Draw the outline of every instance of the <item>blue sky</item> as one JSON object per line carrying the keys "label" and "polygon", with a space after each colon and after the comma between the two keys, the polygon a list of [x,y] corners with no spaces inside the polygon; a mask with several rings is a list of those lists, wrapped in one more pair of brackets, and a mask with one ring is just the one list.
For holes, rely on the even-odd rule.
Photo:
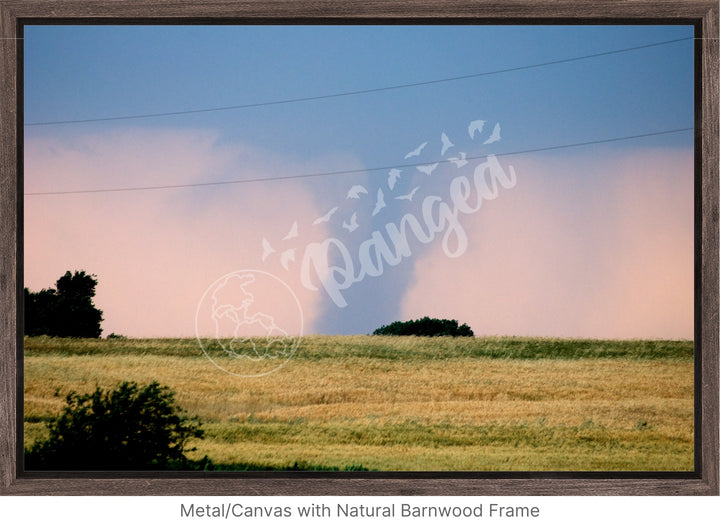
{"label": "blue sky", "polygon": [[[273,271],[302,293],[298,280],[303,247],[314,239],[338,237],[353,251],[376,230],[412,211],[404,201],[392,201],[380,216],[369,215],[377,190],[386,186],[388,168],[408,164],[405,154],[427,141],[425,153],[409,162],[431,162],[464,153],[476,157],[693,127],[693,28],[685,26],[25,26],[24,51],[25,124],[168,113],[298,99],[448,79],[501,70],[511,71],[425,85],[291,103],[147,118],[25,127],[26,159],[25,192],[186,184],[351,170],[367,171],[277,182],[263,187],[238,184],[173,190],[26,197],[26,284],[35,290],[50,285],[67,269],[98,269],[98,299],[105,311],[106,330],[138,336],[191,335],[194,304],[209,283],[230,269],[272,267],[260,258],[262,237],[277,249]],[[485,329],[494,334],[629,336],[691,336],[692,220],[692,131],[500,159],[517,170],[518,187],[502,193],[487,225],[473,224],[473,231],[498,234],[492,216],[520,218],[521,193],[553,190],[545,200],[543,220],[564,220],[558,227],[600,224],[608,218],[580,219],[600,205],[614,206],[603,183],[613,184],[617,198],[628,198],[632,176],[643,182],[659,162],[676,172],[656,178],[665,193],[658,202],[674,212],[683,228],[678,238],[687,254],[681,270],[690,280],[690,294],[662,300],[668,308],[682,306],[684,327],[667,329],[665,323],[679,321],[672,312],[654,322],[615,330],[604,317],[593,315],[573,329],[561,311],[552,323],[532,322],[549,296],[538,297],[527,317],[505,318]],[[349,304],[341,309],[320,292],[310,294],[309,333],[366,333],[391,320],[409,318],[433,275],[426,264],[462,264],[415,242],[412,256],[377,277],[356,283],[346,291]],[[140,318],[128,310],[127,289],[138,277],[123,277],[124,261],[137,262],[161,247],[144,232],[177,245],[156,255],[174,259],[156,270],[149,264],[144,289],[154,285],[152,312]],[[443,162],[433,182],[411,167],[405,169],[395,196],[420,186],[418,196],[448,197],[448,182],[462,172]],[[605,281],[587,265],[554,266],[541,277],[596,279],[599,289],[620,292],[617,276]],[[173,313],[162,307],[163,296],[153,276],[188,278],[186,298],[172,299]],[[282,238],[296,221],[301,229],[294,261],[288,269],[277,265]],[[569,257],[577,257],[584,245],[564,228],[561,235],[527,234],[526,239],[563,242]],[[468,136],[468,123],[485,119],[484,140],[499,123],[502,140],[487,145]],[[607,242],[623,242],[628,228],[598,233],[593,253],[616,253]],[[312,220],[338,205],[337,222],[322,235],[310,233]],[[198,228],[220,210],[233,228],[203,234]],[[75,250],[35,251],[52,234]],[[362,212],[345,194],[355,183],[366,187]],[[59,223],[71,214],[94,222],[98,232],[87,234],[81,224]],[[663,280],[632,296],[638,300],[655,300]],[[464,317],[480,334],[488,322],[467,309]],[[643,221],[648,228],[664,226],[660,211],[651,211]],[[128,243],[122,259],[104,243],[110,238]],[[339,222],[347,221],[358,212],[361,228],[349,234]],[[215,259],[188,270],[195,252]],[[455,144],[446,154],[439,155],[441,132]],[[448,309],[464,290],[458,286],[447,291]],[[478,264],[470,249],[462,272],[470,272]],[[624,303],[618,299],[618,308],[607,307],[607,315],[621,315]],[[508,255],[488,255],[487,262],[499,265]],[[148,173],[132,169],[131,160],[143,161]],[[557,61],[595,54],[607,54],[568,62]],[[617,54],[606,53],[636,46],[641,48]],[[242,244],[227,242],[242,233]],[[528,242],[518,241],[517,248],[530,249]],[[580,311],[568,305],[568,317]],[[620,213],[632,217],[633,206]]]}
{"label": "blue sky", "polygon": [[[25,29],[25,119],[27,123],[169,112],[275,101],[422,82],[538,64],[693,36],[691,26],[493,26],[489,27],[447,26],[342,27],[292,26],[197,27],[113,26],[30,26]],[[692,39],[666,45],[567,63],[419,87],[318,101],[241,110],[82,126],[82,130],[133,125],[171,127],[183,126],[220,128],[225,139],[253,142],[300,155],[354,147],[368,163],[393,163],[398,149],[406,144],[396,130],[423,129],[441,122],[445,128],[464,120],[470,110],[485,116],[501,114],[505,128],[516,131],[504,148],[513,150],[689,126],[692,113]],[[388,130],[384,149],[368,130]],[[81,127],[62,126],[65,133],[77,131]]]}

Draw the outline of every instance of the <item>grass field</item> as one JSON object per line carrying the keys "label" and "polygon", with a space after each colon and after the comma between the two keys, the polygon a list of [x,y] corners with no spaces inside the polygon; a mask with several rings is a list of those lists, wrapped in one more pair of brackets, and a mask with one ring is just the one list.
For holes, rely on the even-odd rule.
{"label": "grass field", "polygon": [[60,412],[69,391],[86,392],[130,380],[145,384],[155,380],[173,389],[181,407],[202,421],[206,439],[195,441],[194,459],[207,455],[215,462],[229,468],[285,467],[294,463],[343,468],[358,465],[374,470],[467,471],[685,471],[693,469],[693,344],[689,341],[615,341],[526,338],[438,338],[347,336],[306,336],[292,359],[279,370],[262,377],[244,378],[227,374],[208,361],[194,339],[62,339],[42,337],[25,339],[25,447],[48,433],[44,423]]}

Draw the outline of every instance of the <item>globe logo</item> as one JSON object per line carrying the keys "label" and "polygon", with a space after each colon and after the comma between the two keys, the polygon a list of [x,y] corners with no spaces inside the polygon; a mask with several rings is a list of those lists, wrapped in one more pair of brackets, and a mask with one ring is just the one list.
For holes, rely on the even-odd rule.
{"label": "globe logo", "polygon": [[245,377],[254,377],[266,375],[282,367],[293,356],[300,342],[303,326],[303,318],[301,306],[294,292],[284,281],[269,273],[257,270],[239,270],[227,274],[214,281],[207,289],[198,303],[196,314],[196,336],[203,352],[212,363],[220,369],[230,374]]}

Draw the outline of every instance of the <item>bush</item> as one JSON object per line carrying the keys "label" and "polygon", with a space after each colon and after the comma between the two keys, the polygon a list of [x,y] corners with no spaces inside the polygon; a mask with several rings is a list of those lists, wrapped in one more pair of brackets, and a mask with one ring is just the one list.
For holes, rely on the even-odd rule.
{"label": "bush", "polygon": [[203,433],[197,420],[186,418],[174,402],[174,394],[170,389],[154,382],[142,388],[133,382],[123,382],[111,391],[102,391],[98,386],[94,392],[82,395],[72,392],[66,398],[66,405],[58,418],[49,422],[50,435],[47,440],[36,442],[25,455],[25,466],[26,470],[122,470],[203,469],[210,465],[208,460],[192,461],[185,457],[186,444],[190,438],[201,438]]}
{"label": "bush", "polygon": [[465,323],[459,326],[457,320],[437,319],[426,317],[416,320],[411,320],[403,322],[397,321],[374,330],[373,335],[405,335],[428,336],[475,336],[470,327]]}

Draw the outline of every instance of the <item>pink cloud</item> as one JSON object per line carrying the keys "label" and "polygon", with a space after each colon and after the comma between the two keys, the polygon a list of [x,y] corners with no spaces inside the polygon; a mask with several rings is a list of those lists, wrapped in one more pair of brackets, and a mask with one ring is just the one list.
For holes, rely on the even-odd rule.
{"label": "pink cloud", "polygon": [[[296,220],[303,231],[320,213],[300,180],[170,190],[28,197],[25,201],[25,285],[34,290],[50,286],[67,270],[81,269],[99,276],[96,303],[104,312],[103,334],[113,332],[139,337],[194,336],[196,306],[208,286],[219,277],[236,270],[260,269],[278,276],[290,285],[302,303],[307,332],[320,311],[320,294],[302,289],[295,271],[299,263],[290,261],[286,272],[278,258],[295,243],[281,240]],[[68,190],[206,182],[233,179],[246,179],[291,173],[289,162],[276,155],[240,145],[219,145],[215,134],[199,131],[137,130],[67,139],[53,138],[26,139],[25,148],[25,191]],[[275,308],[277,321],[284,322],[291,312],[282,304],[265,301],[265,308]],[[277,252],[262,261],[262,237],[268,238]],[[292,172],[301,173],[316,170],[307,164],[293,167]],[[323,237],[321,227],[312,230]]]}
{"label": "pink cloud", "polygon": [[512,190],[502,190],[498,198],[484,204],[479,212],[460,219],[469,236],[468,252],[458,258],[449,260],[435,242],[431,251],[415,263],[415,279],[403,300],[402,311],[405,319],[427,315],[457,319],[469,323],[476,334],[616,338],[693,338],[693,155],[691,150],[644,149],[624,152],[608,150],[585,155],[539,156],[503,159],[503,165],[514,164],[519,183]]}

